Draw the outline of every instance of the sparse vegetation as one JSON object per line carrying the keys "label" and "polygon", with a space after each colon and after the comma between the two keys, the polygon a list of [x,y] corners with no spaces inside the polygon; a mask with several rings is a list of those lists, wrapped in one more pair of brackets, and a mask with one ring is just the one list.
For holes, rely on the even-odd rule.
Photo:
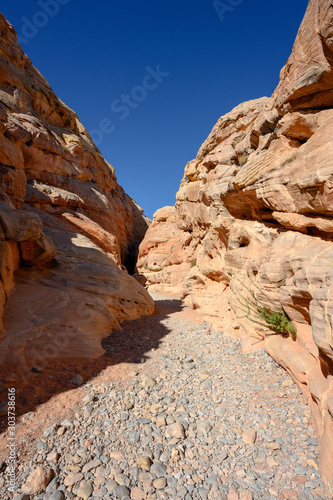
{"label": "sparse vegetation", "polygon": [[243,134],[236,139],[234,141],[232,145],[235,148],[237,144],[238,144],[244,139],[245,135],[246,134]]}
{"label": "sparse vegetation", "polygon": [[248,156],[248,154],[244,153],[240,155],[238,155],[238,162],[240,166],[242,166],[246,163]]}
{"label": "sparse vegetation", "polygon": [[[247,274],[253,288],[248,287],[245,283],[240,281],[233,270],[227,270],[228,274],[235,277],[238,282],[249,292],[249,296],[238,295],[237,299],[239,303],[238,309],[244,313],[240,318],[246,317],[251,321],[272,331],[271,335],[279,334],[285,337],[291,336],[295,341],[297,337],[297,330],[286,313],[282,309],[278,310],[274,310],[274,305],[269,298],[252,280],[248,271]],[[267,299],[268,303],[272,304],[273,309],[262,303],[257,297],[255,290],[256,290]]]}

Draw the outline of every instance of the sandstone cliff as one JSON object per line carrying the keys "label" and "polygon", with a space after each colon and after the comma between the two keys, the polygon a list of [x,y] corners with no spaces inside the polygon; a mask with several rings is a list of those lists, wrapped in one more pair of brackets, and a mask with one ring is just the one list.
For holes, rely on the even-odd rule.
{"label": "sandstone cliff", "polygon": [[[166,207],[158,210],[141,246],[137,267],[149,288],[159,290],[176,290],[225,332],[242,336],[244,348],[248,350],[265,347],[272,357],[288,370],[307,398],[320,441],[321,470],[333,483],[333,339],[332,335],[333,293],[333,108],[333,15],[332,2],[328,0],[310,0],[290,57],[280,76],[280,82],[272,97],[246,102],[219,119],[194,159],[186,165],[175,207]],[[240,300],[248,295],[252,285],[265,305],[284,310],[297,328],[297,340],[277,335],[250,320],[243,313]]]}
{"label": "sandstone cliff", "polygon": [[148,226],[142,211],[117,183],[113,167],[103,158],[75,113],[60,100],[17,43],[16,33],[10,24],[0,15],[0,241],[0,318],[4,312],[1,328],[1,371],[9,375],[8,368],[43,366],[53,358],[74,357],[95,357],[103,353],[99,340],[119,326],[117,322],[153,313],[153,302],[147,292],[126,271],[124,264],[130,264]]}

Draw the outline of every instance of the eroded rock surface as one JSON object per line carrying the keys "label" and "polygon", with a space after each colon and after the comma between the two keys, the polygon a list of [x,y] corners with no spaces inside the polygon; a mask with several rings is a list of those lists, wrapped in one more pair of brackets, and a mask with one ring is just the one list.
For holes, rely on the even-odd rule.
{"label": "eroded rock surface", "polygon": [[143,287],[127,273],[125,266],[133,268],[136,250],[148,226],[148,222],[142,211],[117,183],[113,167],[103,158],[75,113],[59,99],[19,46],[15,32],[11,25],[0,15],[1,48],[0,55],[0,288],[0,314],[4,313],[1,329],[1,368],[8,375],[8,368],[26,367],[41,366],[56,357],[95,357],[101,354],[100,339],[119,326],[119,321],[153,313],[153,301]]}
{"label": "eroded rock surface", "polygon": [[[141,245],[137,267],[149,287],[159,291],[173,288],[182,293],[186,301],[206,314],[210,321],[232,335],[243,337],[243,348],[249,351],[264,346],[274,359],[288,370],[305,395],[311,408],[320,442],[321,471],[333,482],[333,348],[332,325],[333,292],[332,283],[333,255],[332,230],[333,216],[333,120],[332,37],[333,15],[332,3],[327,0],[311,0],[295,42],[291,56],[282,71],[279,85],[271,98],[263,98],[243,103],[219,119],[194,159],[187,164],[174,209],[167,207],[158,211]],[[241,305],[252,286],[267,307],[284,310],[297,328],[297,340],[279,335],[270,335],[271,331],[249,320]]]}

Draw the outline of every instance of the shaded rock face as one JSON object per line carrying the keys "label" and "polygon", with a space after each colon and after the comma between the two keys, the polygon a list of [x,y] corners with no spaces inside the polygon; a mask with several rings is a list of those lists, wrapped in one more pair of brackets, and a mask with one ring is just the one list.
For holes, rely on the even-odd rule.
{"label": "shaded rock face", "polygon": [[[333,294],[333,136],[333,116],[332,39],[333,13],[332,2],[325,0],[310,0],[304,19],[297,36],[291,56],[282,71],[279,85],[271,98],[263,98],[243,103],[219,119],[194,159],[186,165],[175,207],[166,207],[158,211],[140,247],[137,268],[149,287],[156,290],[177,290],[193,307],[201,309],[214,324],[230,334],[243,337],[243,348],[249,351],[264,346],[272,357],[288,370],[308,400],[320,441],[321,471],[333,483],[333,338],[332,334]],[[242,309],[241,301],[250,296],[249,288],[253,290],[267,307],[284,310],[297,328],[297,340],[279,335],[269,335],[270,330],[249,320]]]}
{"label": "shaded rock face", "polygon": [[1,367],[5,369],[21,366],[40,366],[55,357],[95,357],[103,353],[99,340],[120,326],[117,322],[153,312],[153,301],[143,287],[127,273],[124,264],[132,267],[136,251],[149,224],[141,210],[117,183],[113,167],[105,161],[76,115],[56,95],[19,46],[12,26],[0,15],[1,48],[0,55],[0,281],[1,345]]}

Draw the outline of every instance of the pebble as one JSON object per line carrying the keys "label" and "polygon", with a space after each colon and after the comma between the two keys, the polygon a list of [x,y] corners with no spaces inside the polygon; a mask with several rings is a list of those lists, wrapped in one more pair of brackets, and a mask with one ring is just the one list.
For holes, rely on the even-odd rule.
{"label": "pebble", "polygon": [[151,466],[151,459],[147,456],[141,456],[137,457],[137,465],[143,469],[149,471]]}
{"label": "pebble", "polygon": [[48,499],[49,500],[63,500],[65,497],[63,492],[59,490],[55,490]]}
{"label": "pebble", "polygon": [[83,379],[80,374],[75,374],[70,381],[70,383],[76,386],[81,386],[83,383]]}
{"label": "pebble", "polygon": [[245,444],[252,445],[254,444],[256,440],[257,434],[256,430],[252,429],[247,429],[243,432],[242,437],[242,439]]}
{"label": "pebble", "polygon": [[34,470],[33,470],[22,487],[22,492],[31,495],[35,495],[44,492],[47,486],[51,480],[53,474],[52,470],[41,466],[39,466]]}
{"label": "pebble", "polygon": [[77,491],[77,495],[78,497],[84,499],[82,500],[87,500],[91,495],[93,491],[92,485],[93,484],[89,481],[85,482],[82,482],[80,486]]}

